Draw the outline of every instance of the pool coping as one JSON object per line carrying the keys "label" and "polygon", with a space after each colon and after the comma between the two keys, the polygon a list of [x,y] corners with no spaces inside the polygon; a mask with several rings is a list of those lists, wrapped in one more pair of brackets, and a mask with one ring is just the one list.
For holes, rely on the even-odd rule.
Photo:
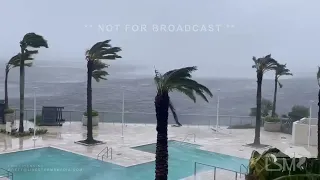
{"label": "pool coping", "polygon": [[34,147],[21,149],[15,149],[7,151],[4,151],[0,152],[0,155],[4,154],[8,154],[13,153],[25,151],[34,150],[39,149],[46,148],[49,146],[38,146]]}

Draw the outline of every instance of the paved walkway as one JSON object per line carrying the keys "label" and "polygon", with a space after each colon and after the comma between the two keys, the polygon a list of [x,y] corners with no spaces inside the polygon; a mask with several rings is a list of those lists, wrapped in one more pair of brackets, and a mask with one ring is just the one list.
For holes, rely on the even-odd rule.
{"label": "paved walkway", "polygon": [[[113,148],[113,157],[104,160],[126,167],[156,160],[154,154],[131,149],[131,147],[148,144],[156,142],[156,125],[128,124],[124,126],[123,131],[124,136],[122,139],[122,124],[100,123],[98,127],[94,127],[94,138],[106,142],[104,145],[92,146],[85,146],[73,143],[76,141],[86,139],[86,128],[79,122],[69,122],[60,127],[43,127],[48,129],[48,134],[38,138],[35,143],[35,147],[53,146],[59,148],[95,158],[100,151],[107,146]],[[254,129],[230,130],[222,126],[218,133],[214,131],[207,126],[183,126],[181,127],[168,127],[169,140],[175,140],[198,144],[202,146],[201,149],[230,155],[249,159],[253,148],[244,145],[253,142],[254,134]],[[267,132],[261,128],[261,143],[267,144],[276,147],[285,152],[289,152],[293,156],[316,156],[316,147],[311,147],[295,146],[291,144],[291,135],[281,133]],[[0,153],[33,148],[34,143],[31,137],[15,138],[1,134],[0,137]],[[26,126],[32,127],[32,125],[26,123]],[[265,149],[258,149],[261,153]],[[0,128],[5,128],[2,124]],[[232,176],[234,177],[234,172]]]}

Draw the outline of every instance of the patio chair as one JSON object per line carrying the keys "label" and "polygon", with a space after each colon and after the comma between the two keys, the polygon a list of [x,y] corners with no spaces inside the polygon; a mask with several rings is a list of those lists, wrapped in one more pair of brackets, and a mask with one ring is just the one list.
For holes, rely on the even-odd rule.
{"label": "patio chair", "polygon": [[39,126],[62,126],[62,125],[65,121],[62,117],[62,109],[63,111],[64,107],[46,106],[43,106],[42,109],[42,118],[40,122],[39,121]]}

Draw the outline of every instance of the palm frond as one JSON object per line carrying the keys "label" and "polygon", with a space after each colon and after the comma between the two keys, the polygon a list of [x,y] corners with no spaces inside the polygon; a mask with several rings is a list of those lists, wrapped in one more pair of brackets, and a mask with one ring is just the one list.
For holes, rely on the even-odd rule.
{"label": "palm frond", "polygon": [[86,58],[89,59],[93,60],[102,59],[114,60],[122,57],[117,54],[117,53],[121,51],[121,48],[119,47],[113,47],[108,43],[112,40],[104,40],[106,41],[99,42],[92,46],[92,48],[86,52]]}
{"label": "palm frond", "polygon": [[252,65],[252,68],[256,68],[257,70],[258,66],[257,67],[258,63],[258,62],[255,56],[254,55],[252,59],[254,63],[254,65]]}
{"label": "palm frond", "polygon": [[208,88],[194,80],[191,79],[191,72],[195,71],[197,68],[194,66],[190,67],[188,67],[177,69],[172,70],[167,72],[163,75],[156,71],[156,75],[154,79],[157,86],[157,88],[158,92],[167,91],[167,92],[174,91],[178,91],[186,95],[196,103],[196,99],[195,94],[199,95],[201,97],[206,101],[208,101],[206,95],[213,96],[211,92]]}
{"label": "palm frond", "polygon": [[282,76],[289,76],[290,74],[290,76],[294,75],[289,71],[291,70],[287,69],[286,64],[278,64],[278,66],[273,69],[276,71],[276,77],[278,78]]}
{"label": "palm frond", "polygon": [[98,42],[94,45],[92,46],[90,50],[88,50],[89,55],[90,54],[94,54],[98,51],[103,48],[111,47],[112,46],[108,43],[112,40],[106,40],[104,41]]}
{"label": "palm frond", "polygon": [[[9,69],[17,67],[21,66],[20,65],[20,63],[21,53],[18,53],[18,54],[14,56],[10,59],[8,63],[9,67]],[[24,55],[23,57],[24,61],[32,61],[34,58],[31,56],[38,53],[38,51],[36,50],[26,50],[26,52],[22,55]],[[26,67],[30,67],[32,66],[32,62],[26,62],[25,65]]]}
{"label": "palm frond", "polygon": [[197,67],[195,66],[191,66],[193,67],[188,67],[177,69],[172,70],[165,73],[164,76],[168,78],[169,79],[184,77],[185,78],[189,78],[193,77],[191,75],[192,72],[197,70]]}
{"label": "palm frond", "polygon": [[274,70],[279,64],[276,60],[271,57],[271,54],[267,55],[265,57],[259,58],[258,59],[254,57],[252,58],[254,62],[254,65],[252,65],[252,68],[254,68],[258,71],[262,71],[260,72],[264,73],[270,70]]}
{"label": "palm frond", "polygon": [[176,114],[176,109],[175,109],[171,100],[169,100],[169,107],[171,111],[173,116],[176,123],[177,124],[181,126],[181,124],[178,119],[177,112]]}
{"label": "palm frond", "polygon": [[156,85],[157,91],[160,92],[164,89],[162,86],[163,78],[159,71],[155,69],[155,74],[154,81]]}
{"label": "palm frond", "polygon": [[27,33],[23,38],[23,39],[20,43],[20,44],[23,48],[27,48],[29,46],[34,48],[38,48],[43,47],[48,48],[48,44],[47,42],[42,36],[32,32],[31,33]]}
{"label": "palm frond", "polygon": [[190,99],[194,101],[195,104],[196,100],[195,94],[193,90],[194,89],[190,89],[185,87],[177,87],[174,89],[184,94],[190,98]]}
{"label": "palm frond", "polygon": [[284,86],[278,81],[277,81],[280,88],[282,88]]}
{"label": "palm frond", "polygon": [[211,98],[213,95],[209,89],[205,86],[201,84],[200,84],[194,80],[186,78],[181,78],[179,79],[175,79],[171,81],[167,82],[168,83],[168,87],[174,89],[177,87],[185,87],[196,91],[201,92],[210,96]]}
{"label": "palm frond", "polygon": [[108,68],[110,66],[108,65],[103,62],[99,60],[94,60],[93,63],[93,68],[92,66],[93,71],[96,70],[101,70],[105,68]]}
{"label": "palm frond", "polygon": [[92,72],[92,77],[98,82],[101,80],[108,80],[104,77],[108,75],[109,75],[106,71],[102,70],[96,70]]}
{"label": "palm frond", "polygon": [[103,70],[108,67],[110,66],[106,64],[99,60],[95,60],[93,61],[92,70],[93,70],[92,72],[92,76],[98,83],[101,80],[106,80],[105,76],[109,75],[107,71]]}

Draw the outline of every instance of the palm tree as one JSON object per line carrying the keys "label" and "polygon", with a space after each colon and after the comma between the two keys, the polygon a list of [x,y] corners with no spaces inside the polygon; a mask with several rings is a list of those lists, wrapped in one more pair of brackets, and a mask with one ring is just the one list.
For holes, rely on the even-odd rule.
{"label": "palm tree", "polygon": [[257,77],[257,85],[256,104],[256,111],[257,109],[256,116],[256,123],[255,132],[254,145],[260,145],[260,136],[261,116],[261,95],[262,89],[261,91],[262,86],[263,74],[268,71],[273,69],[278,65],[277,61],[272,58],[271,59],[271,54],[264,57],[256,59],[256,57],[253,57],[254,65],[251,67],[256,69]]}
{"label": "palm tree", "polygon": [[290,73],[290,70],[286,68],[286,64],[278,64],[280,65],[276,66],[274,70],[275,70],[275,79],[274,96],[272,108],[272,117],[275,117],[276,115],[276,103],[277,93],[278,83],[280,88],[284,87],[283,86],[279,81],[279,78],[282,76],[290,75],[291,76],[294,74]]}
{"label": "palm tree", "polygon": [[[11,69],[15,68],[20,66],[20,53],[18,53],[18,54],[14,56],[10,59],[6,65],[5,72],[5,109],[7,109],[9,108],[8,99],[8,76]],[[28,59],[29,61],[33,60],[32,55],[38,53],[38,51],[36,50],[34,51],[26,51],[24,59],[27,61]],[[25,64],[23,64],[27,67],[31,67],[32,66],[32,62],[25,62]]]}
{"label": "palm tree", "polygon": [[24,57],[28,50],[27,49],[28,47],[37,48],[43,47],[48,48],[48,45],[46,40],[40,35],[39,35],[32,32],[31,33],[27,33],[20,42],[20,47],[21,51],[20,56],[20,115],[19,132],[24,132],[23,122],[24,114],[24,103],[25,77],[25,61]]}
{"label": "palm tree", "polygon": [[87,139],[83,141],[84,143],[89,144],[95,144],[97,141],[93,139],[92,124],[92,76],[97,82],[101,79],[105,79],[105,76],[109,74],[107,72],[103,70],[105,68],[109,66],[100,61],[101,60],[115,60],[119,58],[121,58],[122,57],[116,54],[121,51],[121,47],[113,47],[108,43],[112,40],[106,40],[97,43],[91,47],[91,49],[86,51],[87,69],[87,116],[88,120],[87,125]]}
{"label": "palm tree", "polygon": [[318,149],[318,153],[317,156],[319,160],[320,158],[320,67],[318,67],[317,77],[319,89],[318,94],[318,108],[319,106],[318,113],[318,124],[317,122],[318,128],[318,147],[317,151]]}
{"label": "palm tree", "polygon": [[171,70],[162,75],[156,70],[155,73],[155,78],[154,78],[157,89],[157,94],[155,98],[155,106],[157,122],[157,128],[156,126],[157,134],[156,155],[155,180],[167,180],[168,170],[168,139],[167,135],[168,117],[168,111],[170,104],[169,92],[178,91],[186,95],[196,103],[196,95],[198,95],[208,102],[206,95],[212,96],[212,94],[208,88],[192,79],[191,73],[197,70],[197,67],[183,67],[185,68]]}

